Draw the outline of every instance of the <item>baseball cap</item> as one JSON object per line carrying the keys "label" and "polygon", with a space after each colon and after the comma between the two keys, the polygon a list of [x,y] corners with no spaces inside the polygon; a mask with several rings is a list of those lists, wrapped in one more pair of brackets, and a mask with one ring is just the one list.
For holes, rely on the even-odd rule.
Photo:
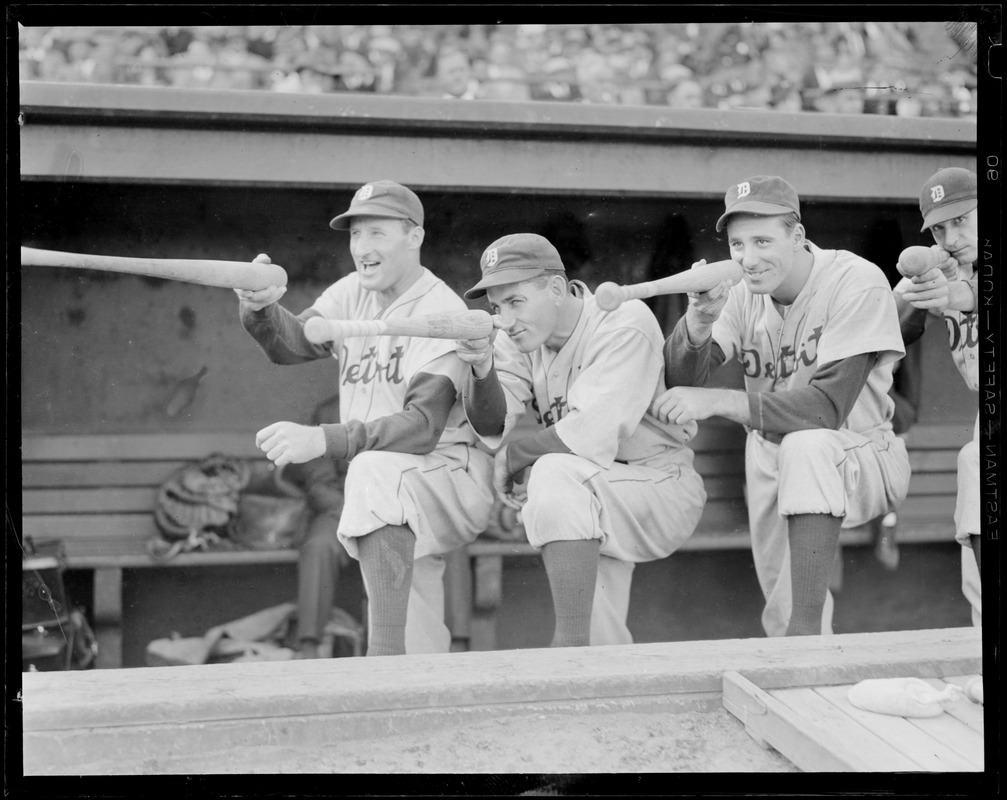
{"label": "baseball cap", "polygon": [[417,195],[406,187],[393,181],[383,180],[364,184],[356,192],[347,211],[331,220],[330,227],[339,230],[349,229],[351,217],[370,216],[410,220],[422,227],[424,219],[423,207]]}
{"label": "baseball cap", "polygon": [[919,200],[923,223],[922,232],[926,231],[935,224],[948,221],[971,211],[977,207],[977,177],[975,173],[963,168],[942,168],[930,177],[922,187]]}
{"label": "baseball cap", "polygon": [[799,200],[797,192],[792,185],[782,178],[775,176],[757,175],[731,186],[725,196],[726,209],[716,223],[716,231],[721,231],[730,215],[736,213],[746,213],[760,215],[780,215],[794,212],[800,220]]}
{"label": "baseball cap", "polygon": [[485,249],[480,260],[482,280],[463,294],[466,300],[484,296],[487,288],[530,280],[540,275],[546,270],[565,270],[563,263],[557,250],[547,239],[537,234],[525,233],[506,235],[498,239]]}

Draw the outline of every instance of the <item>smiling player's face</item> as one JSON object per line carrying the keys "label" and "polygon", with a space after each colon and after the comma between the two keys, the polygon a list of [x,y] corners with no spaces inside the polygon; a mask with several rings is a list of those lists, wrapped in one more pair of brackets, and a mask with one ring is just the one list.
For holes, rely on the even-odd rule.
{"label": "smiling player's face", "polygon": [[349,247],[362,287],[392,297],[397,296],[413,276],[416,254],[421,238],[418,234],[421,229],[399,219],[371,217],[359,217],[354,219],[349,229],[350,242]]}
{"label": "smiling player's face", "polygon": [[743,267],[745,283],[754,294],[771,294],[775,299],[785,302],[793,301],[803,284],[803,275],[795,268],[798,264],[798,256],[803,246],[803,227],[799,224],[788,233],[781,216],[760,216],[737,214],[729,218],[726,228],[731,257]]}
{"label": "smiling player's face", "polygon": [[487,300],[494,314],[500,315],[502,327],[522,352],[531,352],[550,343],[558,325],[559,315],[557,301],[559,296],[552,281],[540,288],[534,280],[487,288]]}

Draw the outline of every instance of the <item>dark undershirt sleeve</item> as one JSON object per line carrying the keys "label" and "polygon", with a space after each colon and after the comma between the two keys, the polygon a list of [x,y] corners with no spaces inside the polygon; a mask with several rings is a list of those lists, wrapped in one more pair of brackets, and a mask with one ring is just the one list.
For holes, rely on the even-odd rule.
{"label": "dark undershirt sleeve", "polygon": [[877,361],[877,353],[863,353],[819,367],[808,386],[780,392],[751,392],[748,397],[752,428],[765,432],[786,434],[797,430],[819,429],[838,429],[846,420]]}
{"label": "dark undershirt sleeve", "polygon": [[560,438],[554,427],[549,427],[537,433],[518,440],[509,444],[507,451],[507,463],[509,475],[515,475],[534,463],[540,457],[549,453],[563,453],[568,454],[572,452]]}
{"label": "dark undershirt sleeve", "polygon": [[284,365],[303,363],[331,356],[332,350],[329,344],[314,344],[307,339],[304,333],[304,321],[313,316],[320,316],[316,310],[310,308],[296,315],[278,304],[274,303],[257,312],[241,306],[239,312],[242,325],[249,332],[273,363]]}
{"label": "dark undershirt sleeve", "polygon": [[506,418],[506,398],[496,370],[492,368],[488,375],[480,381],[470,369],[463,391],[463,401],[467,417],[476,432],[484,436],[493,436],[503,434]]}
{"label": "dark undershirt sleeve", "polygon": [[369,450],[377,450],[406,453],[423,454],[431,452],[439,441],[456,398],[455,384],[447,376],[418,373],[408,387],[403,410],[368,422],[353,420],[344,423],[320,425],[326,437],[326,457],[352,459],[357,453]]}
{"label": "dark undershirt sleeve", "polygon": [[693,345],[688,338],[684,315],[676,325],[672,333],[667,339],[664,346],[665,372],[665,388],[671,388],[675,386],[702,386],[707,380],[710,374],[725,362],[725,353],[711,336],[699,345]]}
{"label": "dark undershirt sleeve", "polygon": [[920,338],[925,331],[927,319],[930,315],[926,309],[917,309],[896,294],[896,303],[899,316],[900,331],[905,345],[911,344]]}

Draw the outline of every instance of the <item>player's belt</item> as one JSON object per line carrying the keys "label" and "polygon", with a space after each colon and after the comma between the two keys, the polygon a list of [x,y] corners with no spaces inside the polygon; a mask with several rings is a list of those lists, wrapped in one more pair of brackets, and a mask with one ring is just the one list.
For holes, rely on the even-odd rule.
{"label": "player's belt", "polygon": [[772,443],[777,445],[781,444],[783,437],[784,439],[785,434],[783,434],[772,432],[760,432],[761,436],[768,441]]}

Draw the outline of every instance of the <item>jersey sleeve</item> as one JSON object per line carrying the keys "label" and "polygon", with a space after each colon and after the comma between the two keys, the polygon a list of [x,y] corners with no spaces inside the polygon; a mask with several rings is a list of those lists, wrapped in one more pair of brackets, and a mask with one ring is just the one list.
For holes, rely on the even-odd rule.
{"label": "jersey sleeve", "polygon": [[880,270],[869,264],[865,265],[877,273],[877,279],[872,281],[870,272],[865,269],[852,270],[847,278],[838,285],[834,301],[830,306],[828,319],[817,346],[819,366],[855,355],[877,352],[879,366],[883,366],[902,358],[905,353],[898,312],[893,294]]}
{"label": "jersey sleeve", "polygon": [[748,393],[751,427],[764,432],[781,433],[812,429],[839,429],[847,418],[876,363],[876,354],[870,353],[853,356],[818,367],[807,386],[779,392],[752,392]]}
{"label": "jersey sleeve", "polygon": [[723,352],[712,336],[700,344],[693,344],[689,339],[684,315],[678,322],[666,341],[663,349],[665,368],[665,388],[671,388],[675,386],[703,386],[711,373],[724,363],[725,357]]}
{"label": "jersey sleeve", "polygon": [[656,338],[649,337],[641,328],[625,325],[610,329],[599,327],[586,349],[584,361],[577,379],[570,388],[568,396],[569,409],[555,425],[556,433],[571,452],[607,468],[614,462],[621,441],[631,435],[640,424],[662,379],[662,354],[660,330],[655,321]]}
{"label": "jersey sleeve", "polygon": [[409,383],[402,411],[369,421],[352,420],[342,423],[321,425],[326,438],[326,455],[331,458],[352,459],[357,453],[369,450],[378,450],[404,453],[427,454],[435,448],[445,427],[456,398],[455,384],[444,376],[421,373]]}
{"label": "jersey sleeve", "polygon": [[297,316],[275,302],[257,312],[243,307],[240,312],[240,318],[242,325],[255,340],[266,355],[274,364],[287,365],[302,363],[332,356],[331,344],[315,344],[309,341],[304,333],[304,321],[316,313],[309,308]]}

